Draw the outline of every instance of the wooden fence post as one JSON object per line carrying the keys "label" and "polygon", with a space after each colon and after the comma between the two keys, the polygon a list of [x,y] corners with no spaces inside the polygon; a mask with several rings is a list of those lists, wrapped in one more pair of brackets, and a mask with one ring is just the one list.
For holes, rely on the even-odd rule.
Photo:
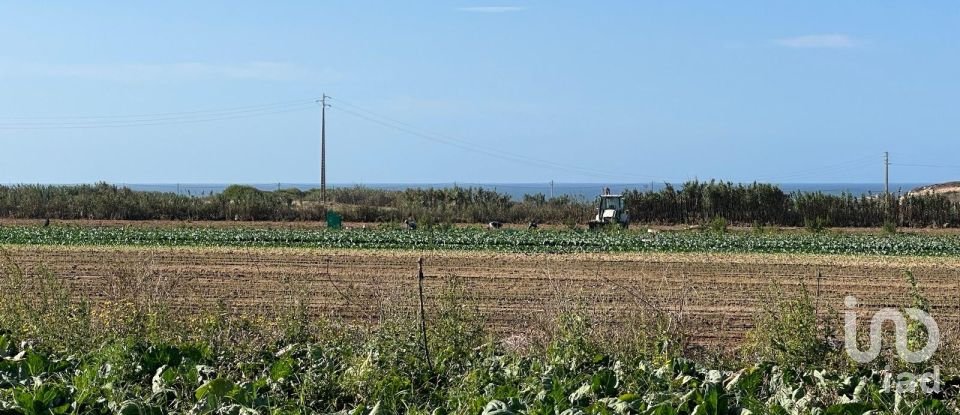
{"label": "wooden fence post", "polygon": [[424,283],[423,261],[423,257],[418,258],[418,284],[419,288],[420,326],[422,338],[422,343],[425,359],[432,372],[433,367],[429,351],[426,328],[425,315],[424,294],[423,281]]}

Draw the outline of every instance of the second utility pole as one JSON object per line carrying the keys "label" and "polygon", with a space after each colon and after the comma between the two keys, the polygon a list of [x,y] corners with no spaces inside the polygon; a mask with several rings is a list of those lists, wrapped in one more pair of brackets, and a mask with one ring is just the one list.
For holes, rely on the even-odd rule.
{"label": "second utility pole", "polygon": [[890,195],[889,190],[889,164],[890,166],[889,157],[889,152],[884,152],[884,156],[885,174],[884,189],[885,195],[888,199]]}
{"label": "second utility pole", "polygon": [[325,209],[327,200],[325,191],[326,187],[325,160],[325,109],[329,106],[326,101],[329,97],[323,94],[320,101],[322,109],[321,118],[321,174],[320,183],[322,204]]}

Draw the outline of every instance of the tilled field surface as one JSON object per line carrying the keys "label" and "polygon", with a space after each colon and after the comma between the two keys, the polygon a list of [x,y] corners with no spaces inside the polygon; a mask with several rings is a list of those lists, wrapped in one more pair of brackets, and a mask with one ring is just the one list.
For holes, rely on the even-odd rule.
{"label": "tilled field surface", "polygon": [[372,322],[388,312],[414,312],[417,301],[417,258],[423,255],[427,309],[449,293],[452,280],[462,289],[461,303],[477,307],[491,327],[506,334],[534,331],[560,311],[578,308],[591,315],[596,323],[613,327],[628,325],[661,310],[682,318],[683,326],[696,343],[729,346],[738,344],[776,285],[785,293],[807,289],[822,314],[842,317],[845,295],[857,296],[865,310],[911,305],[905,271],[912,271],[931,306],[931,312],[944,332],[956,334],[960,321],[960,258],[934,258],[808,255],[738,254],[510,254],[475,252],[426,252],[362,250],[87,247],[9,246],[4,248],[11,260],[33,275],[45,268],[66,282],[74,294],[98,304],[140,298],[160,298],[184,315],[204,310],[224,309],[238,313],[256,313],[303,301],[311,314],[354,322]]}

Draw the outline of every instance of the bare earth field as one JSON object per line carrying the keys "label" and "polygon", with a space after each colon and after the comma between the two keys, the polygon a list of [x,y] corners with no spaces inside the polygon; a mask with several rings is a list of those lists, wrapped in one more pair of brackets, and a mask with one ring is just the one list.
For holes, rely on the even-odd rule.
{"label": "bare earth field", "polygon": [[535,330],[561,310],[580,306],[601,324],[620,325],[636,321],[656,309],[682,314],[685,327],[696,343],[723,346],[739,344],[775,281],[788,293],[805,288],[815,297],[821,313],[841,314],[845,295],[855,295],[869,308],[909,306],[910,302],[904,271],[912,270],[931,305],[932,313],[945,333],[956,332],[960,322],[960,258],[936,258],[746,254],[556,254],[544,255],[461,252],[361,251],[306,249],[255,249],[9,246],[3,248],[13,261],[33,273],[45,267],[68,283],[75,293],[96,303],[115,301],[130,292],[161,296],[184,314],[224,307],[231,312],[252,313],[304,299],[311,314],[358,322],[375,321],[383,312],[414,310],[417,297],[416,263],[419,255],[425,258],[427,308],[443,294],[449,281],[458,280],[467,293],[463,303],[476,305],[492,327],[507,335]]}

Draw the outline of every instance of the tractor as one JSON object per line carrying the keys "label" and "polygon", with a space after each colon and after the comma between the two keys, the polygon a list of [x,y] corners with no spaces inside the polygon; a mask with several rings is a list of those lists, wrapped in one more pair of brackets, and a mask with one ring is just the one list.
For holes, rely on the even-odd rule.
{"label": "tractor", "polygon": [[597,200],[596,217],[588,222],[589,229],[593,230],[602,228],[611,224],[617,224],[624,228],[628,228],[630,220],[628,211],[624,206],[624,199],[622,195],[618,194],[611,194],[609,188],[606,188]]}

